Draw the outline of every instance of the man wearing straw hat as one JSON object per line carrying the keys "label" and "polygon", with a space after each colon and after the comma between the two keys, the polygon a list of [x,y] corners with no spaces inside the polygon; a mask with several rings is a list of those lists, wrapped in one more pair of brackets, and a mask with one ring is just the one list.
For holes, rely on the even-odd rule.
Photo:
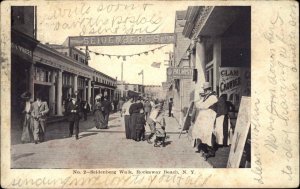
{"label": "man wearing straw hat", "polygon": [[197,103],[196,104],[196,108],[200,110],[198,114],[192,130],[192,134],[194,147],[198,148],[198,152],[199,152],[203,151],[203,155],[205,160],[210,157],[214,156],[215,152],[213,148],[212,137],[213,130],[216,117],[216,113],[213,109],[213,105],[218,101],[216,94],[212,89],[211,85],[209,82],[205,82],[202,87],[204,92],[199,94],[201,100]]}

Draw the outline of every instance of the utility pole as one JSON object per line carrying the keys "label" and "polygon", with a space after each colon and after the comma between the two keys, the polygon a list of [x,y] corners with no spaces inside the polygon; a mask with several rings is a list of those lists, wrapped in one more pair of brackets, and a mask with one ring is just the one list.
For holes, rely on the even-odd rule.
{"label": "utility pole", "polygon": [[121,96],[123,99],[123,94],[124,90],[123,92],[124,85],[123,80],[123,63],[124,63],[122,60],[121,67]]}
{"label": "utility pole", "polygon": [[142,84],[144,87],[144,70],[142,73]]}

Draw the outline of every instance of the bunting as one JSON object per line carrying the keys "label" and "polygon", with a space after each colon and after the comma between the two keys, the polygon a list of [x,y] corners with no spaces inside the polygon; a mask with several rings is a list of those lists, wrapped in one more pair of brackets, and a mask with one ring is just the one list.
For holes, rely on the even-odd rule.
{"label": "bunting", "polygon": [[154,54],[155,51],[158,50],[162,49],[164,47],[168,45],[164,45],[159,47],[158,47],[150,50],[134,54],[122,55],[111,54],[107,54],[96,52],[89,50],[86,46],[86,49],[80,48],[78,49],[82,50],[86,50],[86,54],[87,58],[89,58],[88,60],[90,60],[90,57],[89,53],[94,53],[96,55],[106,56],[110,58],[113,57],[117,57],[119,59],[121,56],[125,62],[126,58],[127,57],[131,57],[135,56],[148,55],[150,51],[151,52]]}

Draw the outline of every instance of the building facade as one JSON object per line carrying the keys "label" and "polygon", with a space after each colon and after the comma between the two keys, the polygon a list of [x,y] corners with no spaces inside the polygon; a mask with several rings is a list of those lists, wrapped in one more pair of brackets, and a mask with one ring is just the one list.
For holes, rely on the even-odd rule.
{"label": "building facade", "polygon": [[162,86],[158,85],[145,85],[144,87],[145,93],[145,97],[152,99],[158,99],[160,100],[165,99],[166,95],[166,91],[163,90]]}
{"label": "building facade", "polygon": [[178,117],[181,122],[191,102],[201,99],[199,93],[202,92],[202,87],[204,82],[209,82],[218,96],[226,93],[227,99],[233,103],[238,111],[240,102],[242,96],[251,96],[251,12],[250,7],[242,6],[191,6],[185,11],[176,11],[174,34],[176,35],[176,40],[174,46],[174,59],[171,68],[188,68],[193,70],[192,78],[173,78],[167,74],[167,99],[173,98],[174,102],[174,115]]}
{"label": "building facade", "polygon": [[66,100],[73,93],[77,92],[79,98],[83,101],[88,101],[92,106],[94,103],[94,96],[100,93],[107,95],[109,100],[112,100],[116,86],[116,79],[115,79],[88,66],[88,61],[85,53],[73,47],[65,47],[61,45],[47,44],[43,44],[36,40],[36,7],[13,6],[12,9],[12,38],[11,47],[12,49],[11,86],[12,101],[11,99],[12,115],[12,119],[20,114],[22,110],[20,95],[28,90],[32,95],[32,101],[38,94],[48,103],[50,110],[50,116],[60,116],[64,115]]}

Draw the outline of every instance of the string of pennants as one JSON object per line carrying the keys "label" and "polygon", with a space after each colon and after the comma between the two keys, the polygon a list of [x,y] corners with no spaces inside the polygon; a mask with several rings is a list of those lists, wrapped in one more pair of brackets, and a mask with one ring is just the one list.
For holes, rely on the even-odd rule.
{"label": "string of pennants", "polygon": [[90,60],[89,52],[90,53],[94,53],[96,55],[106,56],[110,58],[113,57],[117,57],[118,59],[122,57],[124,62],[125,60],[126,62],[126,57],[130,57],[144,55],[148,55],[150,52],[154,54],[155,51],[158,50],[162,49],[164,47],[168,45],[164,45],[159,47],[158,47],[150,50],[138,53],[132,54],[122,55],[110,54],[106,54],[93,51],[89,50],[87,46],[86,49],[82,48],[78,48],[81,50],[85,50],[86,52],[87,59]]}

